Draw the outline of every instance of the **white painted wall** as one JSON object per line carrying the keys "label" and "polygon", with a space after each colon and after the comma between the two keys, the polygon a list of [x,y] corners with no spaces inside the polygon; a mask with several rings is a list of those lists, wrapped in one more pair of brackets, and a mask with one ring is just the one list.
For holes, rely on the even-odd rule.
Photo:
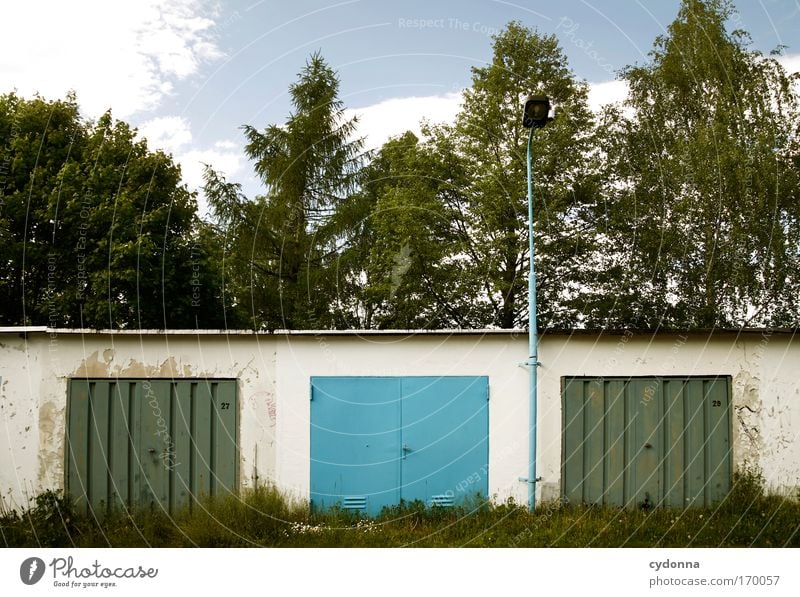
{"label": "white painted wall", "polygon": [[[277,466],[278,478],[284,487],[301,496],[308,496],[310,476],[310,414],[309,377],[331,375],[355,376],[366,375],[488,375],[490,387],[489,414],[489,492],[502,500],[510,496],[523,501],[527,499],[527,487],[517,479],[527,474],[528,432],[528,372],[517,364],[526,360],[527,342],[525,338],[513,339],[508,335],[379,336],[291,336],[278,339],[277,381],[278,409],[277,442]],[[543,432],[544,437],[558,434],[558,429]]]}
{"label": "white painted wall", "polygon": [[[66,393],[68,377],[235,377],[239,380],[241,483],[244,488],[252,486],[257,475],[300,497],[308,497],[310,460],[309,377],[316,375],[489,375],[489,491],[498,501],[511,497],[524,503],[528,488],[517,479],[527,475],[528,441],[528,372],[518,365],[526,360],[527,337],[524,333],[388,334],[279,334],[170,332],[166,333],[90,333],[40,330],[21,335],[18,330],[0,330],[0,495],[6,507],[18,507],[42,490],[63,488]],[[796,492],[800,482],[800,340],[787,333],[683,335],[552,335],[543,337],[540,344],[539,399],[539,450],[540,500],[558,496],[561,452],[561,379],[565,376],[725,375],[732,376],[734,464],[739,468],[749,463],[760,467],[770,485],[783,491]]]}
{"label": "white painted wall", "polygon": [[233,377],[238,378],[242,485],[248,487],[257,475],[261,479],[275,479],[274,442],[275,418],[274,370],[275,343],[271,338],[253,335],[129,334],[29,333],[25,339],[18,334],[0,333],[0,498],[6,507],[18,507],[26,503],[28,498],[46,489],[64,489],[64,475],[67,385],[69,377]]}

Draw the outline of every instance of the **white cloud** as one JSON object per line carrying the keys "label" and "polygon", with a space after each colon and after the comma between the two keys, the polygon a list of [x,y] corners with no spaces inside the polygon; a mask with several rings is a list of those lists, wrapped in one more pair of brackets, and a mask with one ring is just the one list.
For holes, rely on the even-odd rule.
{"label": "white cloud", "polygon": [[[628,87],[627,82],[618,80],[601,82],[589,84],[589,105],[592,110],[596,112],[600,111],[604,105],[623,101],[627,98],[628,92]],[[790,54],[777,57],[777,61],[790,73],[796,73],[800,72],[800,54]]]}
{"label": "white cloud", "polygon": [[625,81],[615,80],[597,83],[590,83],[589,88],[588,101],[590,109],[595,112],[599,112],[605,105],[624,101],[627,97],[628,93],[628,86]]}
{"label": "white cloud", "polygon": [[177,116],[156,117],[138,126],[139,136],[147,139],[149,149],[160,149],[174,154],[182,147],[190,143],[192,139],[190,125],[187,119]]}
{"label": "white cloud", "polygon": [[236,143],[232,141],[228,141],[222,140],[224,141],[219,141],[214,145],[222,149],[233,149],[237,147]]}
{"label": "white cloud", "polygon": [[67,91],[74,90],[84,113],[94,118],[111,107],[116,117],[126,119],[135,113],[155,108],[172,89],[174,82],[196,73],[202,63],[222,57],[213,36],[214,12],[205,0],[137,0],[133,2],[110,2],[106,0],[82,0],[78,2],[66,2],[62,0],[29,0],[25,2],[5,2],[3,8],[3,31],[0,42],[0,93],[14,89],[27,97],[37,91],[49,99],[62,98]]}
{"label": "white cloud", "polygon": [[366,137],[366,147],[370,149],[380,147],[391,137],[399,135],[409,130],[421,136],[420,123],[423,117],[433,123],[442,122],[452,123],[458,111],[461,100],[461,92],[451,92],[440,95],[393,98],[367,107],[346,110],[346,118],[359,117],[357,135]]}
{"label": "white cloud", "polygon": [[202,192],[204,164],[210,165],[229,180],[234,181],[243,168],[245,160],[241,147],[232,140],[219,140],[210,147],[203,148],[192,145],[191,123],[185,118],[178,116],[168,116],[151,119],[138,127],[139,137],[146,138],[149,150],[162,150],[173,155],[173,160],[181,166],[182,179],[189,189],[198,192],[198,211],[201,216],[208,215],[208,204]]}
{"label": "white cloud", "polygon": [[203,175],[204,164],[210,165],[218,172],[222,174],[231,182],[236,182],[236,175],[242,171],[245,161],[242,151],[231,141],[218,141],[212,147],[203,149],[195,148],[175,155],[175,159],[181,164],[183,179],[189,187],[195,190],[199,189],[203,183]]}
{"label": "white cloud", "polygon": [[[188,148],[173,154],[174,160],[181,165],[182,178],[190,190],[197,191],[198,213],[201,217],[206,218],[210,216],[210,210],[207,199],[202,191],[204,168],[206,164],[211,166],[216,172],[222,175],[230,182],[239,182],[239,176],[242,172],[247,162],[241,149],[236,143],[226,140],[221,140],[206,148]],[[244,189],[246,194],[248,189]]]}
{"label": "white cloud", "polygon": [[790,73],[796,73],[800,72],[800,54],[788,54],[777,57],[777,61]]}
{"label": "white cloud", "polygon": [[[800,54],[788,54],[777,57],[777,61],[785,68],[788,73],[793,74],[800,73]],[[796,81],[794,86],[795,91],[800,95],[800,81]]]}
{"label": "white cloud", "polygon": [[[357,134],[366,137],[366,147],[371,149],[380,147],[390,138],[410,130],[419,136],[421,135],[420,124],[423,118],[435,123],[440,122],[452,123],[460,108],[461,92],[450,92],[441,95],[423,96],[390,99],[367,107],[347,110],[346,115],[349,119],[357,115],[359,119]],[[594,111],[598,111],[606,104],[625,100],[627,96],[627,83],[615,80],[598,83],[591,83],[589,90],[589,106]]]}

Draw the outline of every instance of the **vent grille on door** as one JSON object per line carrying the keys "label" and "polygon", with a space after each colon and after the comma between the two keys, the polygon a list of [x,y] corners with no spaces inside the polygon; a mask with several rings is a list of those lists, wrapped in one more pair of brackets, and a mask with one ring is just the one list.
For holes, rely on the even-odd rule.
{"label": "vent grille on door", "polygon": [[344,497],[342,504],[342,508],[346,510],[362,510],[366,509],[366,497],[360,496],[356,497]]}
{"label": "vent grille on door", "polygon": [[448,507],[452,507],[454,504],[454,497],[451,495],[444,494],[442,495],[435,495],[431,497],[430,504],[431,506]]}

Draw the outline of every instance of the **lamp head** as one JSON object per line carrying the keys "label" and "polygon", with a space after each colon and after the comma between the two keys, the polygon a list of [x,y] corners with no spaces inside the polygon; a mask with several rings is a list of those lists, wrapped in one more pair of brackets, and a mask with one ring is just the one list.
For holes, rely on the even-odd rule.
{"label": "lamp head", "polygon": [[553,118],[550,116],[551,106],[548,96],[529,96],[524,100],[523,119],[523,126],[526,128],[542,128]]}

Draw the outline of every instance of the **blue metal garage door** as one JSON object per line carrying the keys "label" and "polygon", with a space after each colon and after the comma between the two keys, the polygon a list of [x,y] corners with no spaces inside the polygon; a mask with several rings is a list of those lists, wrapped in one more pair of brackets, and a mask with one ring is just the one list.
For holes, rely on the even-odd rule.
{"label": "blue metal garage door", "polygon": [[488,495],[488,377],[313,377],[311,381],[311,497],[314,507],[326,508],[338,504],[345,508],[377,515],[382,507],[419,499],[427,504],[452,505],[474,494]]}

